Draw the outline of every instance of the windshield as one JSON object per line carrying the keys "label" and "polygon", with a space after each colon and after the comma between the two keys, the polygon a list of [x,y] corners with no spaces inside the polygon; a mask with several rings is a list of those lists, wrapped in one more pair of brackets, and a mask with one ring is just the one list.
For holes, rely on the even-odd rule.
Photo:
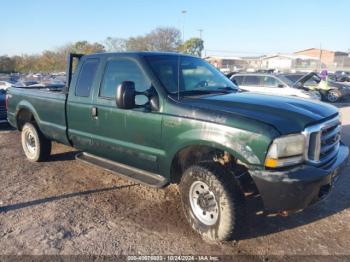
{"label": "windshield", "polygon": [[189,94],[202,93],[227,92],[238,91],[238,87],[234,84],[218,70],[204,60],[198,58],[185,56],[165,55],[160,55],[156,56],[146,56],[146,59],[150,65],[151,68],[166,89],[171,94]]}

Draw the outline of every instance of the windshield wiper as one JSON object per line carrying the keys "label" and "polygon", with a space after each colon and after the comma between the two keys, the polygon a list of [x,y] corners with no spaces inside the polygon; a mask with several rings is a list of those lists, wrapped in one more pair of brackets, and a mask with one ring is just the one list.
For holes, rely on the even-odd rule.
{"label": "windshield wiper", "polygon": [[238,91],[238,89],[233,88],[229,86],[224,86],[222,87],[217,87],[218,90],[222,90],[236,92]]}

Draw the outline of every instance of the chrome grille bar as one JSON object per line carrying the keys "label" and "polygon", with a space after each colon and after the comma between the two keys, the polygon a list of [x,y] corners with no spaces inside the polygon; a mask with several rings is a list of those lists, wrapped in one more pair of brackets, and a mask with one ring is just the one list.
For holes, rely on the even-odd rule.
{"label": "chrome grille bar", "polygon": [[339,117],[337,117],[322,123],[308,127],[303,133],[306,137],[306,146],[305,159],[307,163],[315,165],[321,165],[329,161],[336,156],[339,149],[341,127]]}

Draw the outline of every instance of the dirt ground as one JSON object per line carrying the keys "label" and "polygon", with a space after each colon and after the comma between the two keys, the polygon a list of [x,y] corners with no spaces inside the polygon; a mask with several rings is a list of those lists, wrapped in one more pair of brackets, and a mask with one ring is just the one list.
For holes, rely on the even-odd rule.
{"label": "dirt ground", "polygon": [[[174,184],[164,189],[153,189],[127,181],[105,171],[80,163],[74,159],[76,150],[54,143],[52,158],[46,163],[31,163],[26,160],[21,148],[19,133],[4,126],[0,128],[0,254],[29,254],[33,255],[44,254],[144,255],[174,254],[217,255],[253,254],[258,255],[308,255],[312,254],[325,255],[350,255],[350,163],[349,161],[330,197],[302,212],[288,217],[266,217],[254,213],[259,205],[257,200],[248,201],[250,215],[246,222],[247,231],[240,241],[217,244],[207,243],[191,230],[184,217],[177,188]],[[343,129],[344,141],[350,146],[350,103],[339,105],[343,115]]]}

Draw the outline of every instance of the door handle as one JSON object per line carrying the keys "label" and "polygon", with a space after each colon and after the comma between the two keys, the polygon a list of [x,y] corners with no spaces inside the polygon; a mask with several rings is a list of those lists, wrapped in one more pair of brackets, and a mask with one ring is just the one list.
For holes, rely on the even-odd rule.
{"label": "door handle", "polygon": [[98,111],[96,107],[92,107],[91,110],[91,115],[93,118],[97,118],[98,116],[98,112],[97,114]]}

